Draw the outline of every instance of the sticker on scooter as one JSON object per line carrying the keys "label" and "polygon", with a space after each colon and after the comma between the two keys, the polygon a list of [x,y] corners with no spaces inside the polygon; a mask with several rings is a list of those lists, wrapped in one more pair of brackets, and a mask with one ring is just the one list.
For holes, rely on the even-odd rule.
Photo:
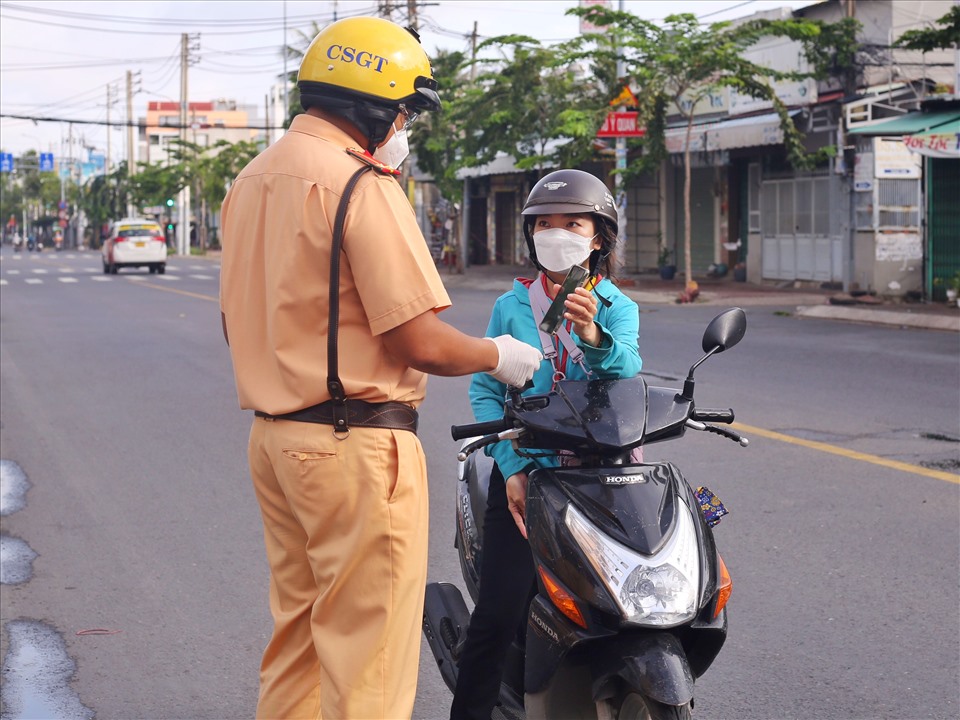
{"label": "sticker on scooter", "polygon": [[704,519],[711,528],[718,524],[723,516],[729,513],[720,500],[715,494],[705,487],[702,486],[697,489],[696,494]]}

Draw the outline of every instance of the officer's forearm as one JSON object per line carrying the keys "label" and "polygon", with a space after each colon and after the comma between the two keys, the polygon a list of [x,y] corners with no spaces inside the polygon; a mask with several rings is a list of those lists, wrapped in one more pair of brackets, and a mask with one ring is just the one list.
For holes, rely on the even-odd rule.
{"label": "officer's forearm", "polygon": [[416,369],[431,374],[445,376],[455,376],[471,374],[477,372],[488,372],[496,368],[499,358],[497,347],[487,340],[466,335],[438,318],[433,311],[429,311],[385,333],[383,337],[387,349],[395,358]]}

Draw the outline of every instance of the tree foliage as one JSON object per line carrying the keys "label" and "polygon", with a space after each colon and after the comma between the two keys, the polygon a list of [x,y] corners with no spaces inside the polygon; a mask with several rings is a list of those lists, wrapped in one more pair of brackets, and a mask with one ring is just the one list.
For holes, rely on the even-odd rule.
{"label": "tree foliage", "polygon": [[[684,248],[687,283],[692,277],[690,242],[690,142],[697,104],[719,91],[733,91],[769,102],[780,118],[788,158],[796,168],[809,168],[835,152],[835,148],[825,148],[812,154],[806,152],[801,135],[776,91],[775,82],[787,80],[821,79],[851,66],[856,48],[856,21],[846,20],[831,25],[803,19],[756,20],[735,24],[723,22],[702,26],[693,14],[668,15],[660,25],[626,12],[595,6],[570,9],[568,13],[585,18],[601,30],[575,39],[564,48],[570,58],[595,57],[622,63],[625,79],[638,88],[640,122],[648,128],[638,165],[645,168],[665,155],[664,137],[669,115],[682,117],[687,128],[684,158]],[[810,70],[781,70],[752,62],[747,51],[765,37],[783,37],[799,42],[810,65]]]}
{"label": "tree foliage", "polygon": [[935,23],[943,27],[909,30],[903,33],[894,44],[895,47],[925,52],[929,52],[940,49],[960,48],[960,5],[954,4],[948,12]]}

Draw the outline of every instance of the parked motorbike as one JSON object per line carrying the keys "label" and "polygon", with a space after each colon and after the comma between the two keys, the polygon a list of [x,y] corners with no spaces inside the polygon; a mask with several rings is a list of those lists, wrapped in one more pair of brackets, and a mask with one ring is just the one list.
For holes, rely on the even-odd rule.
{"label": "parked motorbike", "polygon": [[[537,574],[537,594],[530,603],[526,629],[511,645],[501,685],[499,711],[508,717],[608,720],[682,720],[691,716],[695,684],[719,654],[727,633],[726,606],[733,582],[716,548],[712,528],[727,511],[708,489],[691,487],[673,462],[630,462],[633,448],[682,437],[688,429],[712,432],[747,446],[748,441],[735,431],[708,423],[733,423],[733,410],[697,408],[694,402],[694,370],[708,358],[737,344],[746,332],[746,314],[739,308],[730,308],[711,320],[701,341],[705,355],[690,368],[681,390],[647,385],[643,377],[615,380],[560,381],[550,393],[523,396],[517,388],[508,389],[503,420],[452,426],[454,440],[466,440],[459,453],[456,542],[465,586],[476,603],[488,482],[493,460],[475,451],[509,438],[520,453],[533,454],[535,449],[569,451],[577,459],[560,467],[536,470],[529,475],[525,524]],[[446,685],[453,690],[470,615],[458,587],[442,582],[427,585],[423,629]]]}
{"label": "parked motorbike", "polygon": [[12,241],[13,247],[14,252],[20,252],[23,248],[24,242],[22,236],[19,234],[15,234]]}

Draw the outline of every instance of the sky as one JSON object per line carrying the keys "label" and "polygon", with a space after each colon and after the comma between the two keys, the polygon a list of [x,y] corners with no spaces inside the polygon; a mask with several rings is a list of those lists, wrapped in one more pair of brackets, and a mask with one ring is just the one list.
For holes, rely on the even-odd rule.
{"label": "sky", "polygon": [[[285,44],[305,46],[312,37],[314,24],[323,27],[337,17],[377,14],[377,0],[96,0],[70,1],[4,0],[0,2],[0,114],[104,122],[108,116],[113,122],[126,120],[126,72],[134,73],[133,118],[143,117],[148,101],[179,101],[181,34],[198,35],[188,82],[191,103],[223,98],[258,107],[262,125],[264,98],[285,70],[280,48]],[[422,42],[429,55],[439,49],[468,51],[475,22],[478,39],[509,33],[524,33],[546,43],[570,39],[578,33],[578,18],[564,15],[578,0],[420,0],[418,10]],[[17,156],[28,149],[67,156],[72,138],[75,157],[84,154],[84,146],[105,154],[109,133],[113,160],[122,159],[126,142],[126,129],[88,124],[71,124],[61,121],[38,121],[1,117],[0,148]],[[801,8],[815,0],[613,0],[613,5],[655,22],[676,11],[691,12],[706,22],[727,20],[778,7]],[[407,0],[394,0],[393,4],[406,10]],[[393,19],[405,22],[398,9]],[[295,70],[294,63],[287,61],[288,72]]]}

